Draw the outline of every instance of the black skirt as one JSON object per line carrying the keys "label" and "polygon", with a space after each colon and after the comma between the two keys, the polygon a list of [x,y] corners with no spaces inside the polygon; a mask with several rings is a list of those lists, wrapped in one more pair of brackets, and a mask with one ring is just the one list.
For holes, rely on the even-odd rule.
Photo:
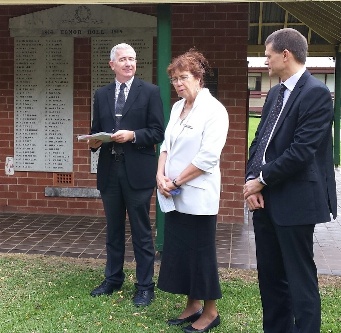
{"label": "black skirt", "polygon": [[205,300],[214,300],[222,297],[219,281],[215,242],[216,234],[216,226],[217,216],[195,215],[184,214],[173,210],[165,215],[164,243],[160,270],[158,282],[158,288],[164,291],[176,294],[182,294],[187,295],[190,299]]}

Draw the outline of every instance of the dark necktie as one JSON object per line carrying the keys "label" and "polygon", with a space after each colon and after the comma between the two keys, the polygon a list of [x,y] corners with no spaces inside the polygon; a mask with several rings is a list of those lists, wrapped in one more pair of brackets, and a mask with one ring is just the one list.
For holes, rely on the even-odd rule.
{"label": "dark necktie", "polygon": [[263,135],[255,153],[255,154],[251,163],[251,169],[254,176],[258,176],[260,174],[263,158],[267,144],[270,138],[270,136],[273,130],[283,105],[284,93],[286,89],[286,85],[282,84],[275,104],[269,115]]}
{"label": "dark necktie", "polygon": [[115,128],[114,130],[115,132],[120,129],[119,128],[120,122],[122,115],[123,107],[124,109],[125,99],[124,89],[126,86],[125,82],[120,85],[120,90],[118,96],[115,109]]}
{"label": "dark necktie", "polygon": [[[125,102],[125,98],[124,89],[126,86],[125,82],[120,85],[120,90],[118,96],[115,109],[115,124],[114,133],[119,130],[121,117],[122,117],[122,113],[124,106]],[[112,154],[121,154],[123,153],[123,149],[122,144],[121,144],[114,142],[112,150]]]}

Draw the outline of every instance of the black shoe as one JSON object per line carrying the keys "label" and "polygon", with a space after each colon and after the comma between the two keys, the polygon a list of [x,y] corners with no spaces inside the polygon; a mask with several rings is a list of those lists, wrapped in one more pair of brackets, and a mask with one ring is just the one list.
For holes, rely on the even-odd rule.
{"label": "black shoe", "polygon": [[183,328],[183,331],[186,333],[194,333],[192,332],[201,333],[207,332],[211,329],[219,325],[220,323],[220,316],[218,315],[209,325],[202,329],[196,329],[192,327],[192,325],[187,326]]}
{"label": "black shoe", "polygon": [[133,298],[133,302],[135,306],[146,306],[150,305],[150,304],[154,298],[154,291],[150,290],[136,290],[135,294]]}
{"label": "black shoe", "polygon": [[191,315],[185,318],[179,319],[180,318],[172,319],[171,319],[167,321],[168,325],[180,325],[184,323],[191,322],[191,323],[196,321],[197,320],[198,320],[201,315],[203,311],[203,309],[202,308],[198,310],[198,311]]}
{"label": "black shoe", "polygon": [[90,295],[94,297],[102,295],[110,295],[115,291],[116,291],[120,290],[121,286],[114,284],[111,283],[105,280],[103,282],[90,293]]}

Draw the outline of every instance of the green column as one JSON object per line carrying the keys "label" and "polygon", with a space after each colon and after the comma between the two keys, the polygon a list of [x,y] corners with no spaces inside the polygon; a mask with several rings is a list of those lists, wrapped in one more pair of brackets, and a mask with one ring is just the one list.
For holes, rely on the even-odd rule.
{"label": "green column", "polygon": [[[168,122],[170,113],[171,88],[166,70],[171,60],[171,9],[169,4],[159,4],[157,8],[157,83],[161,91],[161,96],[163,103],[165,119],[165,126]],[[157,251],[162,252],[163,248],[164,230],[164,213],[162,213],[157,203],[156,208],[156,236],[155,245]],[[159,145],[158,147],[158,153],[159,151]]]}
{"label": "green column", "polygon": [[339,45],[336,50],[335,73],[335,81],[334,104],[334,116],[335,114],[334,123],[334,164],[339,167],[340,163],[340,120],[341,98],[341,45]]}

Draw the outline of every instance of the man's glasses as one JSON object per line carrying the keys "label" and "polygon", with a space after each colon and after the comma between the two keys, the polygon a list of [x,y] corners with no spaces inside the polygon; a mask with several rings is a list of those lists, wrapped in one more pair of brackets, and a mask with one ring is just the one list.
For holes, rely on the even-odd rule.
{"label": "man's glasses", "polygon": [[192,75],[185,75],[178,77],[174,77],[170,78],[170,83],[172,84],[176,84],[178,82],[183,82],[187,81],[191,76],[192,78]]}

